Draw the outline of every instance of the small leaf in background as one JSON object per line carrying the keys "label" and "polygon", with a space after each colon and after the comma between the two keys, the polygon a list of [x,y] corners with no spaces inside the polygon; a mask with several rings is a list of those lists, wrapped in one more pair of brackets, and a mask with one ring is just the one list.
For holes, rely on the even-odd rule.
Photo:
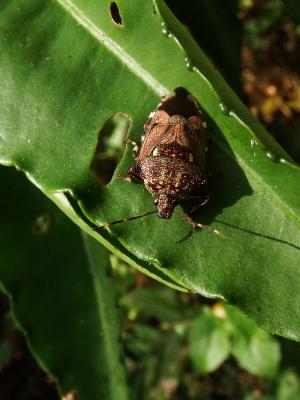
{"label": "small leaf in background", "polygon": [[12,358],[13,354],[13,348],[12,344],[10,340],[4,340],[0,345],[0,369],[2,368],[10,362]]}
{"label": "small leaf in background", "polygon": [[230,327],[226,321],[216,317],[207,309],[206,312],[199,315],[193,322],[189,335],[189,354],[196,369],[201,373],[205,374],[215,370],[226,360],[229,355],[231,350],[230,335]]}
{"label": "small leaf in background", "polygon": [[148,288],[136,289],[127,294],[122,300],[122,304],[130,310],[134,309],[137,313],[141,313],[145,317],[151,317],[163,322],[168,321],[175,321],[182,318],[184,310],[180,305],[175,292],[163,287],[150,287]]}
{"label": "small leaf in background", "polygon": [[296,400],[300,399],[300,382],[299,377],[295,372],[291,371],[286,371],[280,378],[277,393],[276,400]]}
{"label": "small leaf in background", "polygon": [[260,9],[259,9],[257,17],[252,19],[246,20],[244,23],[244,27],[250,47],[254,49],[257,49],[261,47],[263,43],[261,35],[269,29],[271,25],[275,23],[282,14],[283,5],[280,0],[265,1]]}
{"label": "small leaf in background", "polygon": [[293,18],[299,23],[300,23],[300,4],[298,0],[283,0],[284,5],[285,3],[286,9],[286,10],[290,15]]}
{"label": "small leaf in background", "polygon": [[126,341],[126,346],[130,353],[137,357],[140,356],[144,356],[151,353],[154,345],[159,338],[159,331],[155,328],[145,324],[135,322],[132,328],[132,332],[130,340]]}
{"label": "small leaf in background", "polygon": [[275,376],[278,370],[280,358],[280,349],[278,341],[270,334],[263,330],[257,327],[253,321],[246,317],[236,308],[230,306],[226,306],[226,310],[229,318],[233,326],[232,351],[233,356],[235,357],[240,367],[255,375],[269,377]]}
{"label": "small leaf in background", "polygon": [[149,390],[149,400],[155,400],[159,399],[163,400],[172,399],[178,387],[183,369],[182,354],[182,346],[178,336],[172,332],[171,332],[164,336],[164,340],[160,342],[160,347],[157,347],[155,352],[152,354],[155,354],[156,363],[154,368],[149,365],[147,375],[149,379],[148,382],[149,387],[147,393]]}
{"label": "small leaf in background", "polygon": [[267,396],[263,395],[261,396],[259,395],[258,397],[257,392],[252,393],[246,394],[243,400],[258,400],[256,399],[263,400],[274,400],[274,398],[273,396],[265,395]]}

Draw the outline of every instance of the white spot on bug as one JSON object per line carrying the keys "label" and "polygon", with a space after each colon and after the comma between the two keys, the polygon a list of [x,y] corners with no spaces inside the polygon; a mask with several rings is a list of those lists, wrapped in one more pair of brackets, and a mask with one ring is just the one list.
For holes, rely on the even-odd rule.
{"label": "white spot on bug", "polygon": [[189,161],[192,162],[194,161],[194,157],[192,153],[190,151],[189,156]]}
{"label": "white spot on bug", "polygon": [[153,156],[157,156],[158,154],[158,149],[159,148],[155,147],[152,153]]}

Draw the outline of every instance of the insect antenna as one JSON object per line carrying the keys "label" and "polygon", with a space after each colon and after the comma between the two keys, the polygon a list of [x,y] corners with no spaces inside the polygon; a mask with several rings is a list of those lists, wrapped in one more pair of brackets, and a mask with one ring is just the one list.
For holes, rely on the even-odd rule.
{"label": "insect antenna", "polygon": [[113,225],[117,224],[126,223],[132,220],[138,219],[152,214],[156,214],[157,212],[157,210],[153,211],[150,211],[140,215],[123,219],[122,220],[118,220],[108,223],[105,224],[101,226],[94,229],[96,231],[100,231],[100,230],[108,228],[112,226]]}

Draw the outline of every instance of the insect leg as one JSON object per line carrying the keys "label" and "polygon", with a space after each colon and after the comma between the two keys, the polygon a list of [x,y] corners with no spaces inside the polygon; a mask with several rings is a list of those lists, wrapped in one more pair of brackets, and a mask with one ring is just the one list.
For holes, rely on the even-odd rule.
{"label": "insect leg", "polygon": [[207,204],[209,200],[209,195],[205,193],[200,194],[188,196],[185,200],[195,200],[199,199],[201,200],[199,204],[198,204],[189,211],[187,217],[186,215],[185,221],[191,224],[193,232],[194,232],[200,229],[202,230],[209,231],[221,237],[226,238],[227,238],[225,234],[224,233],[209,226],[200,223],[194,220],[192,216],[197,210]]}
{"label": "insect leg", "polygon": [[141,180],[140,173],[140,169],[138,163],[137,164],[130,167],[129,166],[128,173],[126,176],[120,175],[117,176],[118,179],[122,179],[129,182],[136,181],[138,181],[137,182]]}
{"label": "insect leg", "polygon": [[139,159],[138,158],[139,147],[137,143],[134,141],[130,139],[126,139],[125,142],[125,144],[130,144],[134,146],[132,150],[132,153],[135,160]]}
{"label": "insect leg", "polygon": [[209,231],[223,238],[227,238],[227,237],[224,233],[209,226],[196,222],[191,216],[187,216],[185,219],[186,221],[192,225],[193,232],[195,232],[200,229],[202,230]]}
{"label": "insect leg", "polygon": [[190,216],[194,214],[198,209],[204,206],[208,203],[209,199],[209,195],[205,193],[201,193],[203,194],[193,195],[192,195],[186,198],[185,200],[189,201],[194,200],[200,200],[199,204],[198,204],[189,210],[188,215]]}
{"label": "insect leg", "polygon": [[117,220],[109,223],[107,223],[101,226],[94,228],[94,231],[100,232],[103,228],[104,229],[110,228],[112,225],[126,223],[132,220],[134,220],[142,218],[157,213],[157,210],[153,210],[155,211],[144,212],[146,213],[140,215],[126,218],[121,220]]}

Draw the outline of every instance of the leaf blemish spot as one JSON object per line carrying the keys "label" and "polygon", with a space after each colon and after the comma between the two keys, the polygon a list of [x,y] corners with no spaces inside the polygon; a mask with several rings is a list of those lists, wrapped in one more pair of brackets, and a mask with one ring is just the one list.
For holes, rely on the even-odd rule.
{"label": "leaf blemish spot", "polygon": [[33,226],[33,230],[36,235],[43,235],[47,233],[50,227],[51,221],[51,219],[49,215],[48,214],[44,214],[39,216],[38,216],[34,222]]}
{"label": "leaf blemish spot", "polygon": [[118,6],[116,2],[111,2],[110,7],[110,12],[112,19],[115,24],[119,26],[123,26],[122,18],[121,17]]}

